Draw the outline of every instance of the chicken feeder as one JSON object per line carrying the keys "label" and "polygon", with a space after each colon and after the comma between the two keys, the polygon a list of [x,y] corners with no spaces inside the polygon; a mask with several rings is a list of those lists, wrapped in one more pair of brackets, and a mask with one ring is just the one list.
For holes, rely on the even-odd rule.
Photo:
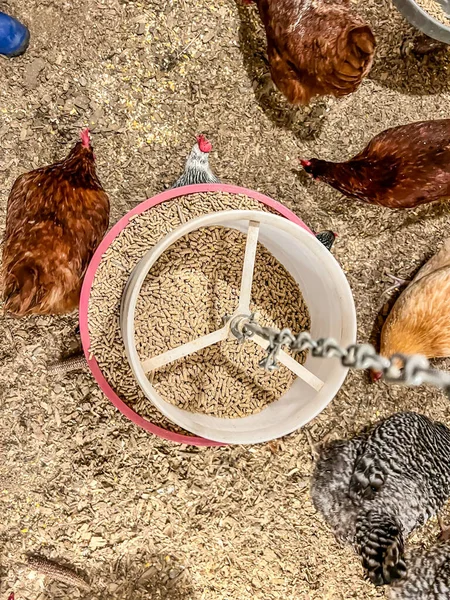
{"label": "chicken feeder", "polygon": [[[440,42],[450,45],[450,27],[432,16],[414,0],[392,0],[395,6],[407,21],[428,36]],[[442,7],[443,12],[450,18],[450,0],[437,0]]]}
{"label": "chicken feeder", "polygon": [[[146,376],[150,371],[219,341],[231,337],[230,318],[218,331],[156,356],[140,359],[136,349],[134,335],[134,320],[136,304],[145,277],[159,257],[180,238],[199,228],[221,226],[238,230],[247,235],[239,301],[234,314],[248,314],[255,252],[258,240],[284,266],[300,287],[311,316],[311,334],[313,338],[332,337],[344,348],[356,340],[356,315],[351,291],[343,271],[333,256],[316,238],[303,222],[284,206],[261,194],[244,188],[221,184],[204,184],[169,190],[137,206],[118,222],[107,235],[97,250],[89,266],[82,290],[80,306],[80,329],[84,352],[92,373],[105,394],[122,413],[135,423],[150,432],[176,442],[194,445],[212,445],[263,442],[283,436],[306,424],[329,404],[340,388],[348,372],[337,360],[314,358],[309,354],[303,366],[286,354],[280,353],[279,360],[297,375],[290,389],[279,399],[270,404],[260,412],[243,418],[227,419],[186,411],[166,402],[156,391]],[[122,297],[120,324],[127,357],[137,382],[148,399],[168,419],[196,436],[189,436],[171,432],[144,419],[119,398],[103,375],[94,357],[90,357],[89,349],[88,308],[90,293],[96,271],[107,248],[135,215],[142,213],[163,202],[182,196],[198,193],[222,191],[234,194],[243,194],[271,207],[278,215],[260,211],[235,210],[212,213],[190,220],[171,232],[147,252],[131,273]],[[243,342],[262,345],[267,343],[262,339]]]}

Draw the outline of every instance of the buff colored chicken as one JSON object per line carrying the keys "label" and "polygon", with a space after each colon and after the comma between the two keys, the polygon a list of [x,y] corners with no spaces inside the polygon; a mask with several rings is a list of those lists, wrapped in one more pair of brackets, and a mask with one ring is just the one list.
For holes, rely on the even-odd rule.
{"label": "buff colored chicken", "polygon": [[347,95],[355,91],[363,79],[369,72],[372,65],[376,42],[370,27],[351,10],[349,0],[255,0],[266,30],[268,59],[273,82],[290,103],[305,105],[315,96],[332,95],[338,97]]}
{"label": "buff colored chicken", "polygon": [[[381,355],[389,357],[397,353],[409,355],[414,354],[421,354],[429,358],[450,357],[450,238],[445,241],[440,251],[423,266],[408,286],[399,297],[382,328],[380,350]],[[379,379],[380,373],[372,373],[373,379]]]}

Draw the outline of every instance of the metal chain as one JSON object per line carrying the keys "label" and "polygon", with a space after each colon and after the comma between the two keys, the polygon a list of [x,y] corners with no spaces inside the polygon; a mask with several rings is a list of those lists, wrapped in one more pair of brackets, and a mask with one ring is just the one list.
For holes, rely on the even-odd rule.
{"label": "metal chain", "polygon": [[[340,347],[333,338],[325,338],[314,341],[308,332],[302,332],[295,335],[287,328],[282,330],[260,326],[255,320],[255,315],[239,315],[233,318],[229,328],[239,341],[249,338],[256,334],[268,341],[267,356],[259,362],[260,366],[268,371],[272,371],[278,368],[277,357],[280,350],[284,347],[298,352],[310,350],[313,357],[326,358],[338,358],[343,366],[357,370],[364,370],[369,369],[381,373],[382,379],[389,383],[398,383],[410,386],[418,386],[424,384],[429,384],[442,389],[450,396],[450,373],[430,368],[429,362],[423,355],[411,355],[395,354],[388,359],[377,354],[374,347],[370,344],[353,344],[346,348]],[[401,369],[394,365],[400,361]]]}

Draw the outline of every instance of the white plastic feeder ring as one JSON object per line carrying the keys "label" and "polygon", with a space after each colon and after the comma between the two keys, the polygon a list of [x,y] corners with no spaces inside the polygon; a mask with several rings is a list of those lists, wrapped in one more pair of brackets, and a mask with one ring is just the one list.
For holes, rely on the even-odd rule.
{"label": "white plastic feeder ring", "polygon": [[[128,360],[135,377],[147,398],[171,421],[188,431],[208,439],[224,443],[257,443],[277,438],[292,432],[307,423],[327,406],[342,385],[348,370],[335,360],[315,358],[308,354],[304,367],[282,350],[276,358],[298,377],[289,389],[281,398],[267,406],[259,413],[241,418],[226,419],[183,410],[167,402],[160,396],[147,378],[148,373],[177,360],[226,339],[236,339],[230,329],[231,320],[238,315],[250,315],[250,303],[255,259],[258,240],[285,267],[300,287],[311,316],[311,334],[313,338],[332,337],[341,345],[346,346],[356,341],[356,316],[352,295],[347,281],[339,265],[330,252],[312,235],[304,229],[282,217],[259,211],[222,211],[201,216],[186,223],[174,230],[148,251],[132,272],[125,288],[121,305],[121,329]],[[193,231],[210,226],[219,226],[239,230],[247,235],[238,305],[232,315],[228,315],[222,328],[158,355],[141,360],[136,349],[135,332],[135,317],[136,305],[144,279],[158,259],[171,245]],[[255,343],[266,349],[268,342],[255,334],[243,343]]]}

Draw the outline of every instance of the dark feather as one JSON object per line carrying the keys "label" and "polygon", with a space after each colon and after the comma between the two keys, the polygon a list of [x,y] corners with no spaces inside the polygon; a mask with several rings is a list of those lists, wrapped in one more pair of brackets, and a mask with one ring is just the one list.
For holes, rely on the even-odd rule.
{"label": "dark feather", "polygon": [[336,237],[334,233],[330,230],[326,230],[317,234],[316,233],[316,237],[330,252]]}
{"label": "dark feather", "polygon": [[65,160],[21,175],[14,184],[8,199],[2,263],[1,280],[6,310],[17,316],[32,314],[60,314],[72,311],[77,308],[83,278],[90,260],[107,229],[109,221],[109,200],[96,174],[92,148],[78,142]]}
{"label": "dark feather", "polygon": [[375,136],[361,152],[349,161],[336,163],[314,158],[303,162],[305,170],[314,178],[324,182],[333,187],[348,197],[391,208],[413,208],[422,204],[450,198],[450,119],[432,121],[422,121],[388,129]]}
{"label": "dark feather", "polygon": [[407,412],[396,414],[351,440],[334,442],[323,449],[313,474],[311,493],[314,504],[335,531],[337,537],[354,545],[360,555],[367,574],[376,585],[391,582],[405,574],[405,563],[403,553],[403,540],[440,510],[450,496],[450,431],[443,423],[434,422],[422,415]]}

